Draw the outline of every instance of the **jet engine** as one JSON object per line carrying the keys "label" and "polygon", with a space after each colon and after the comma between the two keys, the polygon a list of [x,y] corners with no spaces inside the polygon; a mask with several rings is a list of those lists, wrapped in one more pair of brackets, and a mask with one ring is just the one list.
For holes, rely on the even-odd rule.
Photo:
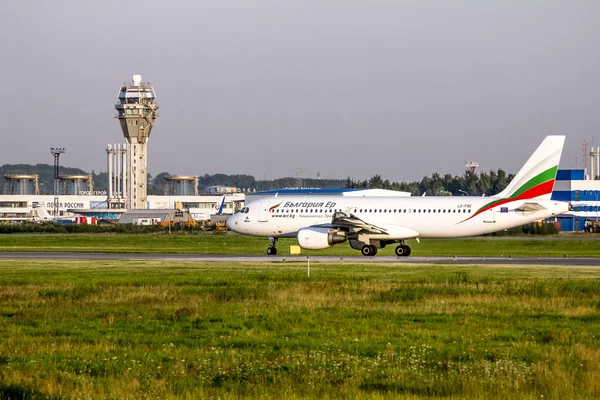
{"label": "jet engine", "polygon": [[311,250],[316,250],[325,249],[336,244],[342,243],[347,240],[347,233],[343,231],[328,228],[308,227],[307,228],[303,228],[298,231],[297,238],[298,243],[301,248]]}

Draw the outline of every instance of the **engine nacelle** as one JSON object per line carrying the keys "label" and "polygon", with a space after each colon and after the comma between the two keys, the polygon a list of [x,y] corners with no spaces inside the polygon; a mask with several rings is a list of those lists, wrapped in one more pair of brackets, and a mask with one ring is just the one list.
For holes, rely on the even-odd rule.
{"label": "engine nacelle", "polygon": [[316,250],[325,249],[334,245],[345,242],[347,240],[347,236],[346,232],[328,228],[308,227],[307,228],[303,228],[298,231],[297,238],[298,243],[301,248],[309,250]]}

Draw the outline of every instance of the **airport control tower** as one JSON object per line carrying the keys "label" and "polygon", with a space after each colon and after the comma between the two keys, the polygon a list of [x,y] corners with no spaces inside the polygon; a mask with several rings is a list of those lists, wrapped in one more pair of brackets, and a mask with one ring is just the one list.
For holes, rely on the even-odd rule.
{"label": "airport control tower", "polygon": [[148,83],[143,83],[140,75],[133,75],[133,85],[121,85],[118,95],[118,101],[115,106],[120,124],[127,143],[127,178],[126,189],[127,195],[126,208],[129,210],[146,208],[147,198],[147,141],[150,136],[154,122],[157,117],[158,106],[155,102],[156,97],[153,87]]}

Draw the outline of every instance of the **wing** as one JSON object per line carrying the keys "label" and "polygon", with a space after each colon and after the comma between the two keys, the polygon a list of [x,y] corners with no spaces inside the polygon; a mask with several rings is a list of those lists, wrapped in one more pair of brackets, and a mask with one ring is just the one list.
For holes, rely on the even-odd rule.
{"label": "wing", "polygon": [[333,214],[331,223],[320,224],[314,226],[336,229],[340,229],[360,234],[384,234],[388,231],[384,227],[380,227],[366,222],[352,214],[351,213],[347,214],[343,212],[337,212]]}
{"label": "wing", "polygon": [[420,236],[418,232],[406,227],[395,225],[375,225],[361,219],[349,212],[337,212],[333,215],[331,223],[321,224],[314,226],[335,229],[339,229],[361,235],[379,235],[388,236],[392,239],[401,239],[416,238]]}

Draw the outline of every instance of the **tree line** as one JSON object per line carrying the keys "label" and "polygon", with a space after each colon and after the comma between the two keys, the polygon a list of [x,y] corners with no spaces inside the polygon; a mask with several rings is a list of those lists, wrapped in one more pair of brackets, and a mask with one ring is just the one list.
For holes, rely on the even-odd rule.
{"label": "tree line", "polygon": [[456,175],[446,174],[442,176],[436,172],[430,176],[425,176],[421,181],[405,182],[392,182],[385,180],[379,175],[374,175],[371,179],[360,181],[355,181],[349,177],[346,181],[345,188],[375,188],[409,192],[413,195],[450,196],[470,195],[477,196],[490,196],[501,192],[514,177],[514,174],[507,174],[502,168],[495,171],[476,173],[466,172],[462,175]]}
{"label": "tree line", "polygon": [[[430,176],[426,176],[419,181],[405,182],[392,182],[388,179],[384,179],[378,174],[368,179],[362,180],[354,180],[349,177],[345,180],[341,179],[312,179],[306,178],[301,180],[301,186],[307,188],[375,188],[409,192],[413,195],[429,195],[433,196],[448,195],[458,196],[463,195],[490,196],[501,192],[513,178],[515,174],[507,174],[502,168],[495,171],[473,173],[467,172],[462,175],[440,174],[435,173]],[[296,178],[290,177],[268,180],[256,180],[255,176],[244,174],[236,174],[230,175],[218,173],[199,175],[199,191],[203,192],[205,187],[219,185],[238,188],[248,191],[258,191],[296,187],[298,182]],[[40,194],[53,194],[53,166],[48,164],[6,164],[0,166],[0,172],[1,176],[14,174],[39,175]],[[154,177],[148,173],[148,194],[159,195],[164,194],[165,184],[165,178],[173,175],[167,172],[161,172]],[[108,172],[91,172],[95,191],[108,190]],[[86,171],[76,168],[60,166],[60,175],[90,175]]]}

